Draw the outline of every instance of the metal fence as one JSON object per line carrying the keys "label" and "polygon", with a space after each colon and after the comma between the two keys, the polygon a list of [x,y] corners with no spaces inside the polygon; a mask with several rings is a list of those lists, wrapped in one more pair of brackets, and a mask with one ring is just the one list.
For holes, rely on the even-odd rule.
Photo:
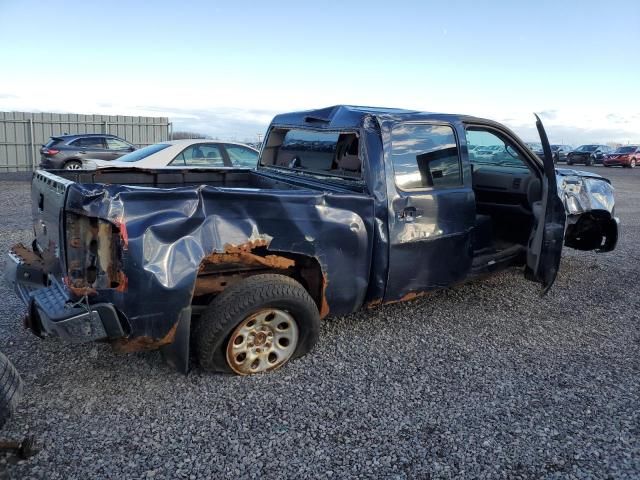
{"label": "metal fence", "polygon": [[166,117],[117,116],[18,112],[0,112],[0,172],[13,172],[30,171],[36,168],[40,160],[39,147],[48,141],[49,137],[63,134],[102,133],[116,135],[139,147],[167,140],[171,137],[171,124]]}

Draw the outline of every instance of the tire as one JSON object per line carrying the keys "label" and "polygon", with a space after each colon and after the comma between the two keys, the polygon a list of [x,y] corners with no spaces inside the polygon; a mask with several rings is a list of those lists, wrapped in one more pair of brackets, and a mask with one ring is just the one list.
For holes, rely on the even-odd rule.
{"label": "tire", "polygon": [[[309,352],[317,342],[319,336],[320,320],[317,305],[302,285],[289,277],[277,274],[262,274],[250,277],[227,288],[213,300],[195,325],[193,342],[200,365],[204,370],[216,372],[234,373],[244,375],[276,369]],[[292,337],[286,347],[278,346],[280,332],[267,320],[272,314],[290,324],[291,332],[295,330],[295,345]],[[271,340],[267,339],[260,342],[260,336],[263,331],[275,335]],[[247,330],[252,320],[259,323],[251,328],[265,329],[257,332]],[[255,354],[259,356],[259,367],[253,367]],[[277,363],[271,364],[273,353],[277,358]],[[288,351],[278,350],[267,352],[277,348],[288,348]],[[243,349],[236,357],[235,348]],[[245,351],[245,359],[239,359]],[[242,337],[241,344],[236,342]],[[261,353],[259,347],[265,347]]]}
{"label": "tire", "polygon": [[82,163],[78,161],[67,161],[64,166],[64,170],[78,170],[82,169]]}
{"label": "tire", "polygon": [[587,166],[591,166],[594,164],[594,160],[593,157],[590,157],[586,160],[585,165]]}
{"label": "tire", "polygon": [[22,381],[16,369],[6,356],[0,352],[0,427],[1,429],[13,413],[22,395]]}
{"label": "tire", "polygon": [[573,165],[573,162],[570,160],[568,158],[566,162],[568,166]]}
{"label": "tire", "polygon": [[632,169],[636,167],[636,160],[635,158],[630,161],[629,168],[633,168]]}

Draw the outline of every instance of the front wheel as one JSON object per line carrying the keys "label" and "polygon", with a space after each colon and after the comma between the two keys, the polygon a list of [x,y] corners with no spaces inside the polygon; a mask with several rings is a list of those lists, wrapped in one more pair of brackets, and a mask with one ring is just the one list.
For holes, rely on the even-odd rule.
{"label": "front wheel", "polygon": [[630,162],[629,167],[631,168],[635,168],[636,166],[636,159],[632,159]]}
{"label": "front wheel", "polygon": [[229,287],[214,299],[199,320],[194,331],[194,340],[200,365],[206,370],[246,375],[274,370],[310,351],[317,341],[319,334],[320,320],[317,306],[303,286],[292,278],[276,274],[264,274],[253,276]]}

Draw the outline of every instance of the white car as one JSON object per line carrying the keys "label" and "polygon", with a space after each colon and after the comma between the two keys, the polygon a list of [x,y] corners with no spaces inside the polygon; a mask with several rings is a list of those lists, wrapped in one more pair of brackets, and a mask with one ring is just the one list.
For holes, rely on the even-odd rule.
{"label": "white car", "polygon": [[203,139],[189,139],[162,142],[141,148],[112,161],[92,159],[83,160],[83,169],[94,169],[111,167],[126,168],[208,168],[234,167],[239,168],[256,168],[259,155],[258,150],[243,144],[231,142],[221,142]]}

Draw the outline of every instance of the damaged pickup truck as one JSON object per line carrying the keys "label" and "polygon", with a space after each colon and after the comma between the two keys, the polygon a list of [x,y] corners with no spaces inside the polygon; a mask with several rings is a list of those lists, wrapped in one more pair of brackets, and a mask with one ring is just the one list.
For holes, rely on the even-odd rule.
{"label": "damaged pickup truck", "polygon": [[72,342],[105,341],[123,353],[160,348],[166,360],[183,372],[189,369],[190,347],[205,370],[250,374],[275,369],[311,350],[318,338],[321,318],[408,299],[511,266],[522,266],[524,275],[548,291],[557,275],[563,245],[582,250],[612,251],[619,235],[611,184],[597,174],[555,169],[543,125],[537,122],[546,158],[541,161],[512,131],[495,122],[474,117],[390,109],[338,106],[325,109],[278,115],[269,126],[257,169],[179,170],[106,169],[97,171],[34,172],[32,190],[35,239],[31,248],[16,244],[9,253],[8,274],[28,309],[25,325],[39,336],[59,337]]}

